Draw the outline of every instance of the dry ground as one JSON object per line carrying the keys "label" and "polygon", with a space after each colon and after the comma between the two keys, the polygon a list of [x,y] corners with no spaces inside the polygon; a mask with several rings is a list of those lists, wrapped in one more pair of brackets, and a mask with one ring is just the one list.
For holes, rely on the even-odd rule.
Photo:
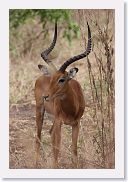
{"label": "dry ground", "polygon": [[[36,132],[35,117],[35,105],[25,104],[19,105],[21,104],[13,106],[10,109],[10,168],[34,168],[35,156],[35,136]],[[95,153],[92,141],[94,132],[95,132],[95,127],[94,125],[89,118],[89,116],[85,113],[89,111],[89,108],[86,108],[84,116],[81,119],[81,124],[78,144],[79,162],[79,168],[100,168],[103,166],[99,166],[98,161],[94,161],[95,155]],[[48,120],[47,115],[45,115],[44,123],[43,128],[42,135],[41,154],[41,158],[39,168],[49,168],[51,167],[52,155],[52,151],[51,140],[50,136],[49,131],[52,125],[51,121]],[[63,125],[62,128],[62,139],[60,161],[60,168],[72,168],[71,157],[71,128],[72,127]]]}

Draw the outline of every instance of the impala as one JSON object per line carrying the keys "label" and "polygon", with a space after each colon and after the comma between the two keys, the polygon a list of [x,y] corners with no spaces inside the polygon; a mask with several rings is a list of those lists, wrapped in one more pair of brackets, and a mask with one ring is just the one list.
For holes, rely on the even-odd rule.
{"label": "impala", "polygon": [[56,68],[52,62],[48,59],[48,55],[52,50],[56,44],[57,36],[57,23],[55,23],[55,30],[53,40],[49,48],[40,54],[44,61],[44,65],[38,65],[38,67],[43,73],[43,75],[39,77],[36,81],[35,88],[36,110],[36,123],[37,129],[36,152],[36,162],[38,162],[39,156],[40,145],[42,128],[44,116],[45,111],[51,115],[53,119],[53,123],[52,127],[50,131],[52,141],[53,149],[53,154],[54,158],[53,163],[53,168],[58,168],[58,156],[60,147],[61,137],[61,128],[62,124],[70,125],[72,128],[72,150],[73,156],[72,160],[75,167],[77,167],[78,162],[77,155],[77,142],[79,130],[80,120],[84,112],[85,106],[85,102],[83,92],[79,82],[73,79],[78,71],[78,68],[71,68],[67,73],[66,69],[70,64],[83,58],[88,56],[91,51],[91,33],[90,28],[87,22],[88,32],[88,38],[87,49],[83,53],[73,57],[69,59],[62,64],[58,70]]}

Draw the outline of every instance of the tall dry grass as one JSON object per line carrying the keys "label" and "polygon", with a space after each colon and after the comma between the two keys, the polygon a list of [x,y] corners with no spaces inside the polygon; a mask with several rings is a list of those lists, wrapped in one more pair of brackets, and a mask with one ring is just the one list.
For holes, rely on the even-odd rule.
{"label": "tall dry grass", "polygon": [[89,80],[90,86],[92,103],[91,108],[91,114],[94,123],[96,127],[95,134],[94,132],[92,140],[96,155],[100,165],[104,168],[113,168],[115,164],[115,157],[114,159],[115,153],[115,80],[114,76],[115,72],[114,53],[114,10],[89,10],[91,11],[83,10],[78,10],[76,13],[76,17],[81,29],[82,34],[83,42],[85,42],[84,29],[85,24],[84,22],[88,21],[91,25],[92,37],[93,47],[92,49],[93,59],[87,58],[87,63]]}

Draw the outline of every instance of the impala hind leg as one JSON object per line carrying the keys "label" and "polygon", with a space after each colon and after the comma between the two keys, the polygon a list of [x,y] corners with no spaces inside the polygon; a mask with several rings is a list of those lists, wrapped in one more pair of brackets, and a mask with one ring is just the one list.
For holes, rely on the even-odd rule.
{"label": "impala hind leg", "polygon": [[36,166],[37,168],[38,164],[40,154],[40,150],[41,138],[41,134],[43,122],[45,109],[44,108],[43,104],[40,104],[36,106],[36,127],[37,131],[36,142]]}
{"label": "impala hind leg", "polygon": [[58,164],[58,157],[60,148],[61,136],[61,123],[57,121],[58,122],[54,121],[53,126],[51,132],[51,136],[53,148],[54,161],[53,162],[53,168],[58,168],[59,167]]}
{"label": "impala hind leg", "polygon": [[73,167],[76,168],[78,167],[78,163],[77,150],[77,143],[79,131],[79,123],[76,125],[72,126],[72,148],[73,156],[72,160],[73,164]]}

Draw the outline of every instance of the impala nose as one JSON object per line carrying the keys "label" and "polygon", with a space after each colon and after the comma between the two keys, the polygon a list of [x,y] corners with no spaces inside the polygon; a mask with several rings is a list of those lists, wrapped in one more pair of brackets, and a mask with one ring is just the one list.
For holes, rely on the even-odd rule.
{"label": "impala nose", "polygon": [[43,98],[45,101],[49,101],[49,95],[45,96],[43,96]]}

